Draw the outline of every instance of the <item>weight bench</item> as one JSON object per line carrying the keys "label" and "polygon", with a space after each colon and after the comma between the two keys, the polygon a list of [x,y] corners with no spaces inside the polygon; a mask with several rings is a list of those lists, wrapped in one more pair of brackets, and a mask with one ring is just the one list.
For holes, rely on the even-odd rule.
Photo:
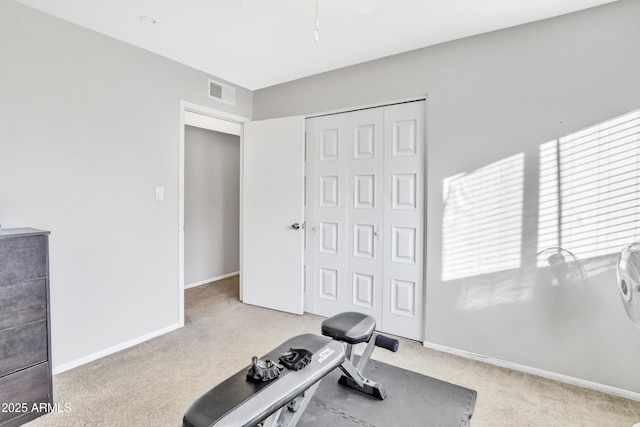
{"label": "weight bench", "polygon": [[[387,396],[382,386],[365,377],[362,373],[375,347],[379,346],[395,352],[399,348],[397,340],[378,335],[374,339],[375,319],[370,316],[348,311],[326,319],[322,324],[322,332],[327,338],[312,334],[299,335],[284,342],[260,359],[254,357],[251,365],[225,380],[197,399],[186,412],[183,418],[183,427],[295,427],[324,376],[338,367],[345,373],[338,382],[382,400]],[[358,362],[354,365],[353,345],[367,341],[367,345]],[[286,367],[276,364],[277,359]]]}

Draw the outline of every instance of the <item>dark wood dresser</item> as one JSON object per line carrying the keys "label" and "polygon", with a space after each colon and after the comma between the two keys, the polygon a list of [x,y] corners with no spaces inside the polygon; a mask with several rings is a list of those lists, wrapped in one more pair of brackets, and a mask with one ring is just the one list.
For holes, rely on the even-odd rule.
{"label": "dark wood dresser", "polygon": [[16,427],[47,413],[53,405],[52,385],[49,300],[48,232],[29,228],[0,229],[0,427]]}

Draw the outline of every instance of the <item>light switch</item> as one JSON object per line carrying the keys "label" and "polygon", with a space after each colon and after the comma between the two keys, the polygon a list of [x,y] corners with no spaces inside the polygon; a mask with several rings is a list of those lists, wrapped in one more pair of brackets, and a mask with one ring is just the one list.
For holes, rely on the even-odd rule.
{"label": "light switch", "polygon": [[156,200],[164,200],[164,188],[159,186],[155,188],[155,196]]}

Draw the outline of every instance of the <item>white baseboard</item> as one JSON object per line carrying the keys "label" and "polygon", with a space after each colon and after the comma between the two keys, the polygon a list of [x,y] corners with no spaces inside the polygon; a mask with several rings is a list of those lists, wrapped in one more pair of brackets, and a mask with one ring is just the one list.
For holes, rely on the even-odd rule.
{"label": "white baseboard", "polygon": [[215,277],[211,278],[201,281],[189,284],[184,286],[185,289],[187,289],[203,285],[230,277],[234,276],[239,275],[239,271],[235,271],[237,272],[234,272]]}
{"label": "white baseboard", "polygon": [[422,344],[426,347],[446,353],[452,354],[466,358],[483,362],[497,366],[514,370],[546,378],[581,387],[637,401],[640,401],[640,393],[630,391],[565,375],[523,365],[495,358],[461,350],[426,341]]}
{"label": "white baseboard", "polygon": [[119,344],[86,356],[61,365],[53,366],[52,370],[54,375],[61,373],[117,352],[136,345],[148,340],[175,330],[179,328],[178,323],[131,340]]}

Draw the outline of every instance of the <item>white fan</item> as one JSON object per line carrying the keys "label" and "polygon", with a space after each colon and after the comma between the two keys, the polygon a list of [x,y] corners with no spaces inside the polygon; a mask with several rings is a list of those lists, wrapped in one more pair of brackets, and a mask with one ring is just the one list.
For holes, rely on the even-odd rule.
{"label": "white fan", "polygon": [[628,315],[635,325],[640,328],[640,243],[634,243],[622,249],[619,255],[617,266],[617,272],[618,286],[620,291],[622,302]]}
{"label": "white fan", "polygon": [[551,280],[553,286],[571,283],[581,283],[587,280],[587,274],[578,258],[571,252],[560,247],[550,247],[537,254],[538,261],[538,265],[542,267],[549,267],[552,274]]}

